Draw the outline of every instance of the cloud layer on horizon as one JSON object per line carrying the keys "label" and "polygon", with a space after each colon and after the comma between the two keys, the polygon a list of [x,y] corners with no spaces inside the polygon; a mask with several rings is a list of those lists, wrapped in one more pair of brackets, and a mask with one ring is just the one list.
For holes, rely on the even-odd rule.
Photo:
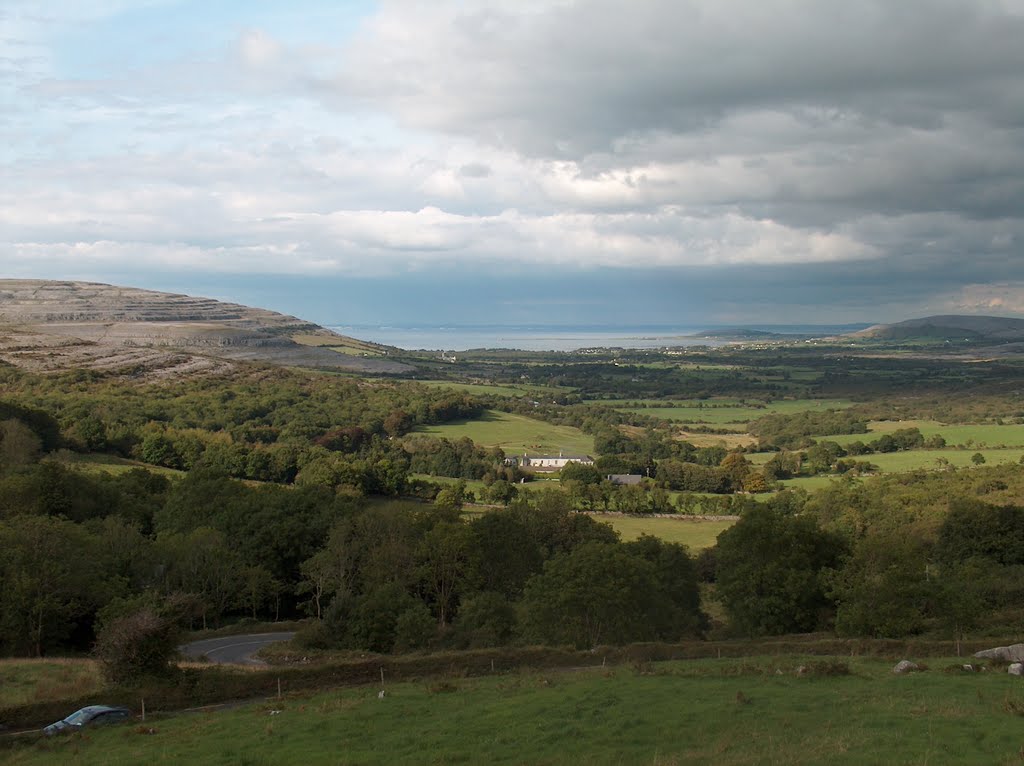
{"label": "cloud layer on horizon", "polygon": [[[1024,45],[1024,6],[1014,0],[927,0],[795,3],[785,0],[714,2],[662,0],[560,2],[300,3],[223,3],[212,19],[195,0],[53,2],[41,16],[29,0],[12,0],[0,13],[0,94],[11,107],[0,114],[0,266],[8,276],[85,277],[180,270],[212,275],[277,274],[376,280],[406,273],[512,275],[543,268],[569,287],[574,274],[640,272],[688,288],[721,290],[721,315],[805,318],[827,310],[844,322],[882,304],[912,312],[1024,313]],[[748,297],[767,284],[779,291],[756,305]]]}

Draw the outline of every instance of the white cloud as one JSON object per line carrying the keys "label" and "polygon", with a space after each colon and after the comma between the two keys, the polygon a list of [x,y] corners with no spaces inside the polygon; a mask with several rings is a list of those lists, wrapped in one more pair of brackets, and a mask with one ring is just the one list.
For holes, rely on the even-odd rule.
{"label": "white cloud", "polygon": [[29,273],[33,263],[54,275],[78,263],[159,268],[164,263],[228,273],[387,274],[410,268],[732,269],[740,280],[755,267],[844,266],[865,302],[902,280],[944,302],[966,282],[1003,285],[1024,281],[1024,48],[1021,4],[991,0],[929,0],[793,3],[788,0],[662,0],[498,3],[457,0],[382,3],[352,38],[289,34],[242,5],[218,7],[217,28],[171,54],[145,58],[139,66],[83,66],[102,59],[103,40],[88,35],[126,10],[174,10],[174,3],[96,2],[47,4],[47,18],[34,18],[36,3],[13,1],[4,8],[15,43],[0,43],[13,62],[0,69],[0,93],[13,104],[0,118],[0,268]]}
{"label": "white cloud", "polygon": [[1024,282],[1003,283],[967,285],[955,296],[947,304],[950,311],[960,313],[1001,314],[1024,314]]}

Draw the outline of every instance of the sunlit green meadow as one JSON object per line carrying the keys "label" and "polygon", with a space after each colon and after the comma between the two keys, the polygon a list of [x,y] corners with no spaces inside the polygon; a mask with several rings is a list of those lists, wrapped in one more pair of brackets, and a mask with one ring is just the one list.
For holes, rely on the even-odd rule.
{"label": "sunlit green meadow", "polygon": [[625,541],[634,540],[645,534],[654,536],[669,542],[680,543],[687,546],[693,553],[716,544],[717,535],[734,524],[733,520],[711,520],[699,519],[682,516],[675,518],[612,515],[596,514],[595,519],[609,524],[620,533],[621,539]]}
{"label": "sunlit green meadow", "polygon": [[905,428],[918,428],[926,439],[935,435],[941,435],[949,446],[960,445],[995,448],[1002,447],[1024,447],[1024,424],[984,424],[950,425],[930,420],[907,420],[905,421],[873,421],[868,424],[869,433],[817,437],[822,440],[829,440],[844,445],[857,441],[867,443],[886,433]]}
{"label": "sunlit green meadow", "polygon": [[732,424],[744,425],[750,421],[771,414],[791,414],[808,410],[821,411],[828,409],[842,409],[852,406],[854,402],[843,399],[806,399],[780,400],[759,404],[745,404],[736,399],[711,400],[693,400],[676,403],[663,400],[646,400],[640,401],[620,400],[600,402],[621,411],[647,415],[656,418],[690,424],[703,424],[719,426]]}
{"label": "sunlit green meadow", "polygon": [[418,428],[416,432],[436,437],[441,437],[456,440],[466,436],[479,445],[487,447],[500,447],[509,455],[534,454],[592,454],[594,449],[594,438],[573,427],[556,425],[517,414],[488,410],[480,418],[453,423]]}

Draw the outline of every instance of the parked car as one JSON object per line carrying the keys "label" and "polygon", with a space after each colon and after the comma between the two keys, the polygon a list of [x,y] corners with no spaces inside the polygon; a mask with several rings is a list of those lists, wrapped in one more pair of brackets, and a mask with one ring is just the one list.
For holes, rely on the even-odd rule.
{"label": "parked car", "polygon": [[48,737],[56,734],[80,730],[87,726],[91,727],[126,721],[131,717],[131,712],[128,708],[102,705],[91,705],[83,708],[73,713],[62,720],[45,727],[43,731]]}

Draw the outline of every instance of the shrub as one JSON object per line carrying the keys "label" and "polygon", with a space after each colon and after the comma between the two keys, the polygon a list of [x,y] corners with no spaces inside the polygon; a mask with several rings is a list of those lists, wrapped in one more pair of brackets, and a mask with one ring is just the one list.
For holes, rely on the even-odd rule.
{"label": "shrub", "polygon": [[94,648],[94,654],[100,662],[105,678],[114,683],[130,683],[147,676],[167,676],[172,670],[171,660],[175,657],[178,629],[174,622],[159,615],[151,609],[145,608],[131,614],[114,620],[101,630]]}

